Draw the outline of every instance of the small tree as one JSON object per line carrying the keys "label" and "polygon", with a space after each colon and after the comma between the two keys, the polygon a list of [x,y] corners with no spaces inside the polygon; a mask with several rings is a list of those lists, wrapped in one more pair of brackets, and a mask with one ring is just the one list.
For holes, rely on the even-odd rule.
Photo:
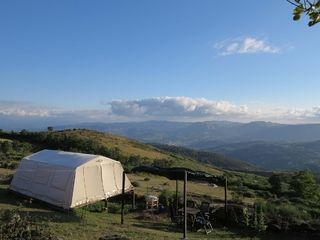
{"label": "small tree", "polygon": [[48,132],[52,132],[53,131],[53,127],[52,126],[48,126],[47,129]]}
{"label": "small tree", "polygon": [[305,171],[301,171],[296,174],[292,179],[290,183],[290,188],[295,192],[296,196],[303,198],[312,200],[316,200],[319,196],[319,186],[316,182],[315,178],[310,171],[306,170]]}
{"label": "small tree", "polygon": [[281,193],[283,189],[282,185],[283,185],[282,183],[283,179],[281,174],[279,174],[273,173],[269,178],[268,180],[271,186],[271,191],[276,194],[278,195],[281,194]]}

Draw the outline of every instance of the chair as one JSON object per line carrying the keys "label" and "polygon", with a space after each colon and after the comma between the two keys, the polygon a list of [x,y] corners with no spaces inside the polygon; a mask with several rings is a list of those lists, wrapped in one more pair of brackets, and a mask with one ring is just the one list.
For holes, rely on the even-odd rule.
{"label": "chair", "polygon": [[187,208],[196,208],[196,202],[192,200],[187,200]]}
{"label": "chair", "polygon": [[211,220],[206,219],[206,218],[201,211],[197,214],[197,215],[194,222],[194,228],[198,231],[204,230],[207,233],[205,234],[209,234],[213,229],[212,225],[210,221]]}
{"label": "chair", "polygon": [[200,210],[198,214],[196,216],[194,226],[197,230],[198,231],[205,230],[206,234],[209,234],[213,229],[211,222],[210,213],[210,203],[206,202],[202,202],[200,206]]}
{"label": "chair", "polygon": [[210,203],[208,202],[201,202],[200,208],[200,212],[203,216],[204,217],[208,220],[210,220]]}

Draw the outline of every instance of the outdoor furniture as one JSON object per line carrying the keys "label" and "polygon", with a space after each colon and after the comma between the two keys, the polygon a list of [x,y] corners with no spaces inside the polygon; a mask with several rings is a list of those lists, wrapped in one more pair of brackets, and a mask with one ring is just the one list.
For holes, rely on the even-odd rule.
{"label": "outdoor furniture", "polygon": [[158,202],[158,197],[157,197],[153,195],[148,195],[145,197],[146,205],[146,209],[152,209],[150,210],[157,209],[158,209],[159,201]]}
{"label": "outdoor furniture", "polygon": [[[187,225],[190,230],[195,230],[195,221],[196,217],[199,212],[199,208],[187,207]],[[182,208],[178,210],[178,215],[183,217],[184,211],[184,209]]]}
{"label": "outdoor furniture", "polygon": [[196,217],[194,223],[194,228],[198,231],[204,230],[206,234],[209,234],[213,229],[212,225],[209,219],[206,218],[201,211],[196,215]]}
{"label": "outdoor furniture", "polygon": [[200,206],[200,211],[204,218],[207,218],[205,219],[210,220],[210,203],[208,202],[202,202]]}
{"label": "outdoor furniture", "polygon": [[187,208],[196,208],[197,206],[196,202],[192,200],[187,200]]}

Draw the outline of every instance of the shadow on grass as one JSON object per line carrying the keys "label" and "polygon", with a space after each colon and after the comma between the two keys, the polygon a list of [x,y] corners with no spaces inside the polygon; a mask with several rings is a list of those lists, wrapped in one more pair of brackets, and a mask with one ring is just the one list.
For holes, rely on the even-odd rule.
{"label": "shadow on grass", "polygon": [[168,223],[158,222],[141,221],[138,223],[134,223],[133,226],[142,228],[146,228],[160,231],[167,232],[178,232],[176,233],[182,232],[182,228],[180,228],[176,225]]}
{"label": "shadow on grass", "polygon": [[0,189],[0,204],[4,204],[9,205],[8,208],[4,208],[0,210],[4,210],[8,209],[12,210],[15,209],[24,215],[28,215],[35,220],[40,221],[46,221],[62,223],[65,222],[83,222],[87,213],[83,210],[78,210],[77,212],[71,211],[62,211],[62,209],[57,208],[44,202],[38,200],[34,200],[30,201],[30,198],[15,194],[9,191],[5,187],[1,186]]}

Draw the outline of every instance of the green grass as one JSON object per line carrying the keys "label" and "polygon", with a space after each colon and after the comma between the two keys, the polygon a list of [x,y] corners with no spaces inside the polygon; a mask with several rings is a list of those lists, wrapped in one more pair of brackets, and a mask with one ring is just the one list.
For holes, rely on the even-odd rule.
{"label": "green grass", "polygon": [[[7,185],[0,185],[0,211],[6,209],[14,209],[18,207],[22,213],[27,213],[35,218],[39,222],[45,222],[49,227],[51,231],[58,235],[62,239],[69,240],[95,240],[105,234],[112,234],[125,235],[131,239],[180,239],[182,235],[181,229],[172,224],[167,216],[150,215],[144,220],[141,212],[134,213],[130,213],[125,216],[125,221],[124,225],[120,225],[120,214],[104,213],[93,213],[82,209],[78,209],[73,213],[68,213],[56,211],[36,202],[30,203],[23,199],[14,195],[6,193]],[[197,233],[188,233],[189,239],[251,239],[252,235],[245,233],[241,233],[241,230],[237,230],[220,227],[215,229],[209,236],[201,232]],[[22,203],[24,205],[18,205]]]}

